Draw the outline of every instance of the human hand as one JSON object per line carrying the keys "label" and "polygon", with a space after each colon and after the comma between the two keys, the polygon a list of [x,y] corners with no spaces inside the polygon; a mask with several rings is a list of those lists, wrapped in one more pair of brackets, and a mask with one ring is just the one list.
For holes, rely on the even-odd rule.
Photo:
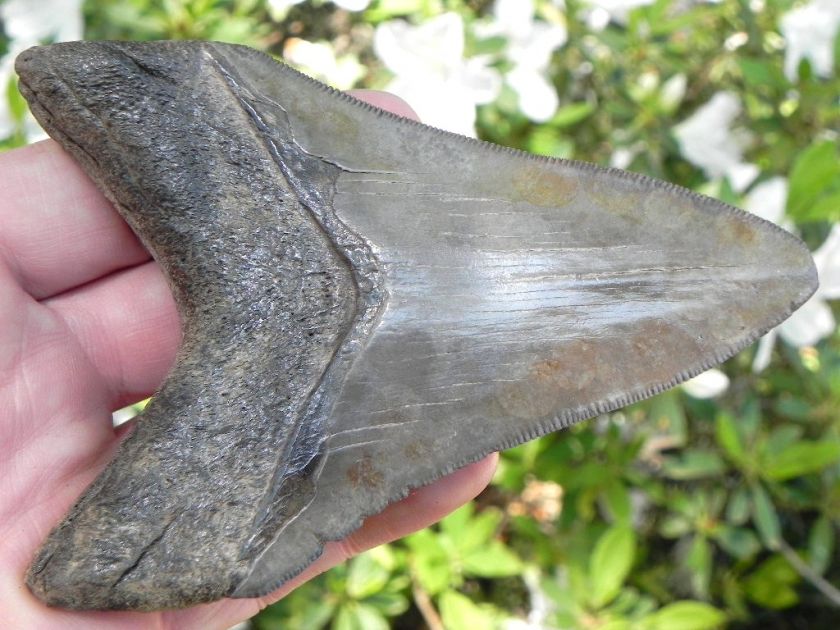
{"label": "human hand", "polygon": [[[112,429],[111,411],[153,394],[173,362],[180,339],[180,328],[174,302],[158,266],[91,181],[58,144],[50,140],[0,155],[0,617],[8,628],[226,628],[249,617],[305,581],[361,551],[429,525],[477,495],[489,481],[496,466],[494,455],[439,480],[366,520],[363,526],[344,540],[327,544],[323,555],[303,573],[270,595],[255,599],[225,600],[185,610],[150,613],[122,612],[78,612],[46,608],[24,585],[24,574],[39,544],[109,461],[129,429]],[[408,106],[393,95],[362,91],[356,97],[405,117],[417,118]]]}

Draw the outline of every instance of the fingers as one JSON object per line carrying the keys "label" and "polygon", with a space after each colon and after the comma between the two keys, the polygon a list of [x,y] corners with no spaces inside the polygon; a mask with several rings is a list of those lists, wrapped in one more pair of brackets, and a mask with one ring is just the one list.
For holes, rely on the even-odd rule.
{"label": "fingers", "polygon": [[90,361],[102,377],[111,396],[111,407],[117,408],[151,395],[161,383],[172,364],[180,342],[180,323],[173,298],[159,267],[153,261],[108,276],[75,290],[50,299],[42,303],[62,317],[77,339]]}
{"label": "fingers", "polygon": [[391,93],[372,90],[350,90],[349,94],[362,101],[408,119],[419,120],[419,117],[410,105],[399,97]]}
{"label": "fingers", "polygon": [[109,203],[71,157],[55,141],[50,140],[0,154],[0,252],[24,289],[35,298],[42,299],[82,285],[119,269],[138,264],[148,259],[149,255]]}

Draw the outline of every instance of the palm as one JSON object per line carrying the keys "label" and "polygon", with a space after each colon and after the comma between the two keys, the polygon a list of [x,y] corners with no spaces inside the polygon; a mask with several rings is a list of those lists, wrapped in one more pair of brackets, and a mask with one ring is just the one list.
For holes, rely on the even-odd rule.
{"label": "palm", "polygon": [[[321,559],[293,583],[261,600],[227,600],[187,610],[160,613],[72,612],[46,608],[24,587],[23,576],[40,542],[113,455],[122,435],[111,427],[111,411],[151,394],[163,379],[174,358],[180,337],[177,312],[160,270],[118,215],[71,159],[52,140],[0,155],[0,411],[0,611],[8,627],[130,627],[224,628],[250,616],[304,580],[360,550],[425,526],[474,496],[487,482],[495,464],[492,457],[437,482],[373,518],[345,541],[330,544]],[[387,96],[367,93],[359,97],[406,114],[408,109]]]}

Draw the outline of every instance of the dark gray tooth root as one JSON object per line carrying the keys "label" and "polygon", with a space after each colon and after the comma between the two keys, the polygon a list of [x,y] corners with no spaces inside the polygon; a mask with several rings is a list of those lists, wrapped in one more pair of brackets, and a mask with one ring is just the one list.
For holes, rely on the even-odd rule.
{"label": "dark gray tooth root", "polygon": [[159,262],[173,289],[185,336],[175,366],[116,457],[45,541],[26,576],[33,593],[50,605],[79,609],[160,609],[184,607],[221,598],[263,596],[300,571],[320,554],[325,541],[341,539],[370,515],[417,488],[485,455],[658,393],[730,357],[789,316],[817,287],[816,273],[808,251],[795,237],[756,217],[667,183],[589,164],[540,158],[431,129],[362,104],[244,47],[203,42],[76,42],[29,49],[16,60],[22,90],[38,120],[86,169]]}

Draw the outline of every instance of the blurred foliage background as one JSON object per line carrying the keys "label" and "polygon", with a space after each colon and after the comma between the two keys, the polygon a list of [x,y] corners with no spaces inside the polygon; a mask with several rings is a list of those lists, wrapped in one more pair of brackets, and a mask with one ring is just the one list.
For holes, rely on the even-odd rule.
{"label": "blurred foliage background", "polygon": [[16,53],[30,44],[67,39],[216,39],[263,49],[342,89],[353,87],[388,89],[405,97],[427,123],[533,152],[638,170],[740,205],[801,235],[815,252],[822,285],[816,296],[784,325],[724,365],[656,398],[505,452],[493,484],[477,500],[430,529],[362,555],[311,582],[249,622],[259,630],[286,628],[575,629],[840,628],[840,556],[836,540],[840,508],[840,347],[831,300],[840,296],[840,80],[838,76],[840,3],[835,0],[365,0],[42,0],[7,0],[0,5],[0,147],[8,149],[43,137],[17,92],[11,62]]}

